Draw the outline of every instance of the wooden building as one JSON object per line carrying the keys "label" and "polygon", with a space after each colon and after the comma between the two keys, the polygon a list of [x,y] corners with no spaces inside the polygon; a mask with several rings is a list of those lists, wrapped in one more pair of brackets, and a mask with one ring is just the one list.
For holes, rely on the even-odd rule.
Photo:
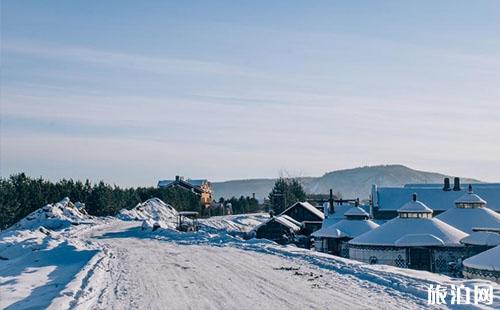
{"label": "wooden building", "polygon": [[205,179],[184,179],[184,177],[176,176],[174,180],[160,180],[158,183],[158,187],[163,188],[173,188],[171,187],[181,188],[190,191],[194,193],[200,197],[200,204],[206,207],[209,207],[213,200],[212,195],[211,185],[209,181]]}
{"label": "wooden building", "polygon": [[313,232],[321,228],[322,223],[325,218],[323,212],[318,209],[314,206],[308,202],[297,202],[285,210],[279,215],[286,215],[298,222],[303,226],[301,233],[304,235],[309,236]]}
{"label": "wooden building", "polygon": [[287,244],[295,241],[295,238],[301,229],[301,224],[290,217],[286,215],[280,215],[276,216],[273,216],[265,222],[257,226],[252,230],[251,234],[255,237],[259,239],[267,239],[276,242],[280,244]]}

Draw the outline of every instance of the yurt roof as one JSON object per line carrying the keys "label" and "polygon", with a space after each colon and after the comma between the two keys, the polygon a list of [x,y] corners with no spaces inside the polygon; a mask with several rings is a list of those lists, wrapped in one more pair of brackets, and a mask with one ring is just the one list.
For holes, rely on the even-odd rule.
{"label": "yurt roof", "polygon": [[489,246],[495,246],[500,245],[500,234],[495,232],[485,231],[478,231],[472,233],[468,236],[462,239],[460,242],[464,244],[470,245]]}
{"label": "yurt roof", "polygon": [[[431,235],[443,241],[444,246],[461,246],[460,240],[467,236],[467,234],[443,222],[436,218],[403,218],[397,217],[387,222],[376,229],[365,233],[357,237],[350,241],[351,244],[362,245],[397,246],[396,242],[406,235],[415,234],[426,234]],[[418,240],[415,240],[415,246],[418,246]]]}
{"label": "yurt roof", "polygon": [[483,270],[500,271],[500,245],[493,248],[471,257],[463,261],[463,265],[466,267]]}
{"label": "yurt roof", "polygon": [[473,227],[483,227],[500,228],[500,214],[490,209],[485,207],[477,208],[459,208],[455,207],[444,212],[436,217],[438,219],[467,233],[471,233]]}
{"label": "yurt roof", "polygon": [[366,211],[359,207],[350,207],[344,214],[344,216],[367,216],[368,218],[369,214]]}
{"label": "yurt roof", "polygon": [[344,219],[330,226],[321,229],[317,231],[312,234],[313,237],[339,238],[344,237],[353,238],[371,230],[376,229],[379,225],[370,220],[350,220]]}

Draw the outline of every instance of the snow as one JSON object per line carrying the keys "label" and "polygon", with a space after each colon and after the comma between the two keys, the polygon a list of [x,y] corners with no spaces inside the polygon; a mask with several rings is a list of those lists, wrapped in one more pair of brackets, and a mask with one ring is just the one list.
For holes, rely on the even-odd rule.
{"label": "snow", "polygon": [[472,191],[472,187],[473,186],[469,185],[469,189],[467,193],[462,196],[455,201],[455,204],[463,204],[482,205],[486,205],[486,201]]}
{"label": "snow", "polygon": [[92,217],[86,214],[83,209],[75,207],[75,206],[67,197],[57,203],[48,204],[28,215],[20,221],[9,228],[11,230],[34,229],[40,227],[44,227],[48,229],[60,229],[65,228],[71,225],[75,225],[92,223]]}
{"label": "snow", "polygon": [[483,270],[500,271],[500,246],[497,246],[484,252],[478,254],[463,261],[463,265],[467,267],[472,268]]}
{"label": "snow", "polygon": [[396,211],[400,212],[417,213],[432,213],[433,211],[423,203],[417,200],[411,200],[403,205],[403,206]]}
{"label": "snow", "polygon": [[294,231],[294,232],[298,232],[301,228],[301,224],[300,223],[289,216],[283,214],[281,215],[275,216],[271,218],[269,218],[265,221],[256,226],[251,230],[253,231],[257,230],[260,227],[272,221],[276,221],[282,225],[287,227]]}
{"label": "snow", "polygon": [[462,239],[460,242],[464,244],[470,245],[491,246],[495,246],[500,245],[500,233],[496,232],[484,231],[478,231],[472,233],[468,236]]}
{"label": "snow", "polygon": [[467,234],[443,222],[436,218],[402,218],[398,217],[389,221],[375,229],[359,236],[350,241],[351,244],[362,245],[372,245],[395,246],[397,240],[409,234],[430,234],[443,241],[446,246],[462,246],[460,242],[461,239],[467,236]]}
{"label": "snow", "polygon": [[298,202],[293,205],[285,210],[280,214],[284,214],[291,209],[295,208],[298,205],[300,205],[315,215],[322,220],[325,218],[324,213],[322,212],[318,209],[308,202]]}
{"label": "snow", "polygon": [[326,227],[321,229],[317,231],[312,234],[313,237],[341,238],[344,237],[353,238],[358,236],[366,232],[374,229],[380,226],[370,220],[351,220],[345,219]]}
{"label": "snow", "polygon": [[435,217],[436,218],[467,233],[472,233],[472,228],[479,227],[483,227],[500,228],[500,214],[490,209],[485,207],[469,208],[461,208],[455,207]]}
{"label": "snow", "polygon": [[[92,218],[92,225],[70,225],[61,230],[52,231],[42,228],[27,230],[10,230],[0,233],[0,256],[7,260],[0,260],[0,308],[19,309],[255,309],[325,309],[329,308],[348,309],[427,309],[427,290],[430,284],[473,286],[478,283],[492,285],[498,297],[500,285],[484,280],[463,280],[426,272],[379,265],[371,265],[291,246],[282,246],[267,240],[253,239],[246,241],[231,234],[231,230],[247,229],[266,217],[254,214],[245,219],[244,215],[213,218],[201,221],[202,229],[198,232],[184,233],[169,229],[141,230],[141,221],[126,221],[110,218]],[[500,308],[500,302],[496,300],[492,306],[480,306],[485,309]]]}
{"label": "snow", "polygon": [[166,229],[175,229],[178,212],[170,205],[157,198],[151,198],[143,203],[139,203],[137,206],[130,210],[122,209],[117,216],[119,219],[127,221],[143,221],[142,227],[145,229],[155,229],[159,227]]}
{"label": "snow", "polygon": [[231,232],[248,232],[256,226],[265,222],[269,219],[269,214],[265,213],[256,213],[252,214],[233,215],[223,216],[218,216],[212,217],[205,219],[201,219],[200,222],[201,226],[206,230],[211,230]]}
{"label": "snow", "polygon": [[344,214],[344,216],[364,216],[368,217],[369,215],[366,211],[359,207],[350,207]]}
{"label": "snow", "polygon": [[400,238],[401,239],[396,240],[395,245],[398,246],[443,246],[446,244],[441,239],[431,234],[407,234]]}

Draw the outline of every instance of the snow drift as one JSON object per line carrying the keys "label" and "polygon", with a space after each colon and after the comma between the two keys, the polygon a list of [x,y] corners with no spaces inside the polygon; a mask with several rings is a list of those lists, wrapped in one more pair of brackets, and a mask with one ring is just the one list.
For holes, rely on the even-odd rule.
{"label": "snow drift", "polygon": [[37,210],[31,213],[9,228],[11,230],[32,230],[40,227],[44,227],[48,229],[55,230],[66,228],[72,225],[89,224],[93,222],[93,217],[88,215],[84,209],[83,204],[79,203],[73,204],[68,197],[67,197],[59,202],[52,204],[48,204]]}
{"label": "snow drift", "polygon": [[122,209],[117,216],[119,219],[127,221],[143,221],[142,225],[143,229],[155,229],[160,228],[171,229],[175,229],[176,220],[178,213],[171,205],[167,204],[158,198],[151,198],[143,203],[139,203],[137,206],[130,210]]}

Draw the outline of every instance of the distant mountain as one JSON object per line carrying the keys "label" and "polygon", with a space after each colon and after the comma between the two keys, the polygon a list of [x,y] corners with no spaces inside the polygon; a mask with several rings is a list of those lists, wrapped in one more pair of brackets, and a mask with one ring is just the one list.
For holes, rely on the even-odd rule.
{"label": "distant mountain", "polygon": [[[328,193],[329,189],[333,188],[335,193],[341,192],[343,198],[359,198],[363,199],[368,198],[373,184],[380,186],[401,186],[411,183],[442,183],[445,177],[450,177],[440,173],[420,171],[412,169],[402,165],[380,165],[378,166],[368,166],[350,169],[340,170],[329,172],[320,177],[311,177],[299,178],[306,191],[311,194],[317,194]],[[244,196],[251,196],[254,192],[257,198],[262,198],[267,197],[273,186],[275,179],[250,179],[246,180],[236,180],[212,183],[215,198],[225,197],[226,198]],[[481,181],[468,178],[461,178],[461,183],[476,183]]]}

